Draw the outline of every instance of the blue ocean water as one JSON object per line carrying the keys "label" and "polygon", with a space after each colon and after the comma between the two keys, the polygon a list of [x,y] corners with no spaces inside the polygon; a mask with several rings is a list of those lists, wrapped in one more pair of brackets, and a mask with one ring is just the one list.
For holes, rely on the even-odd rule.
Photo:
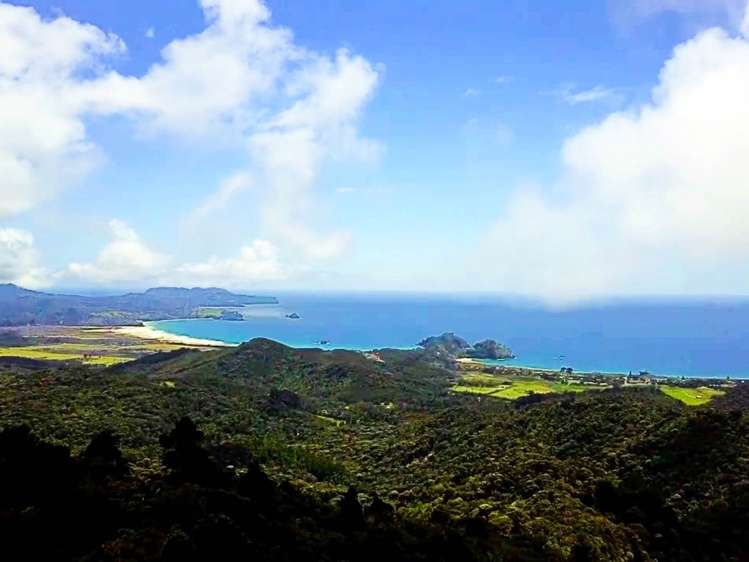
{"label": "blue ocean water", "polygon": [[[559,311],[513,303],[493,298],[391,296],[330,296],[292,294],[279,297],[280,306],[250,306],[251,317],[245,321],[187,320],[155,322],[152,327],[174,334],[238,344],[256,337],[267,337],[295,347],[342,348],[360,350],[388,347],[411,348],[425,337],[451,331],[473,342],[488,338],[510,345],[517,357],[507,364],[554,369],[567,366],[579,371],[622,372],[645,370],[655,374],[709,377],[749,377],[749,301],[683,302],[629,302]],[[296,321],[285,317],[295,312],[302,318]]]}

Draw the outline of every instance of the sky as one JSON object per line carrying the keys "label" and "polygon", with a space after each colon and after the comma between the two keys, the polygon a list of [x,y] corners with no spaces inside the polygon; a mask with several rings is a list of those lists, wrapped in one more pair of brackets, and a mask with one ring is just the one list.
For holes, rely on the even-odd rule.
{"label": "sky", "polygon": [[0,280],[38,289],[138,289],[156,285],[217,286],[238,290],[477,292],[529,297],[556,307],[625,296],[720,296],[749,295],[749,14],[744,0],[511,0],[507,1],[383,0],[378,2],[261,0],[100,0],[0,1]]}

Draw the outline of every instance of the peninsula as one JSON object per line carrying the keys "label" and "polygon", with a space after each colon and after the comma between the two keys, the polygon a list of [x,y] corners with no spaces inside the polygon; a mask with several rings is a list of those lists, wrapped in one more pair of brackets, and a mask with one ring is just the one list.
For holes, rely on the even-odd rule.
{"label": "peninsula", "polygon": [[[139,325],[144,321],[151,321],[203,317],[202,311],[209,307],[213,309],[234,308],[262,304],[278,304],[276,297],[235,294],[220,288],[185,288],[165,287],[153,288],[141,293],[130,293],[114,296],[84,296],[44,293],[25,289],[13,284],[0,285],[0,326],[45,325],[84,326],[118,326]],[[236,313],[226,312],[228,318],[237,319]]]}

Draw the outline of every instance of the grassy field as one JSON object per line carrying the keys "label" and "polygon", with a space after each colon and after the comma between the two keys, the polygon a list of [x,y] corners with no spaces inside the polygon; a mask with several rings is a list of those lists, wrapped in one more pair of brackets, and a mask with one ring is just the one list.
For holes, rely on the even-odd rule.
{"label": "grassy field", "polygon": [[17,345],[0,346],[0,357],[15,357],[48,361],[76,361],[90,365],[108,366],[136,359],[151,353],[169,351],[184,347],[184,345],[145,340],[116,332],[109,328],[67,327],[31,327],[20,332],[31,345]]}
{"label": "grassy field", "polygon": [[706,387],[691,388],[687,388],[664,385],[659,386],[661,391],[670,397],[680,401],[689,406],[700,406],[708,403],[715,397],[725,395],[724,391],[719,390]]}
{"label": "grassy field", "polygon": [[497,398],[513,400],[532,394],[541,394],[575,392],[582,392],[597,388],[581,385],[568,385],[531,377],[501,377],[484,374],[465,374],[452,390],[460,393],[485,395]]}
{"label": "grassy field", "polygon": [[16,357],[49,361],[79,361],[86,364],[107,366],[128,361],[134,359],[131,357],[114,355],[100,354],[96,352],[92,349],[87,351],[82,351],[69,350],[62,348],[43,346],[27,346],[25,347],[10,347],[0,348],[0,357]]}

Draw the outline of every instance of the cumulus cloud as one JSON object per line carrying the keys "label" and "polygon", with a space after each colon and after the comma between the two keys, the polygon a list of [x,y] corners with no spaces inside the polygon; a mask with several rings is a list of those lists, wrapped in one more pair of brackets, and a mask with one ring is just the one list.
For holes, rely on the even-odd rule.
{"label": "cumulus cloud", "polygon": [[[746,167],[749,145],[749,41],[713,28],[678,46],[663,68],[649,104],[612,115],[566,140],[562,152],[563,176],[558,184],[548,189],[521,189],[514,195],[490,233],[486,251],[500,267],[487,277],[492,289],[536,295],[558,303],[613,294],[662,293],[745,293],[749,264],[749,195]],[[718,267],[722,273],[719,281],[711,272]]]}
{"label": "cumulus cloud", "polygon": [[169,258],[149,247],[141,238],[135,230],[121,220],[112,219],[109,224],[111,239],[99,253],[95,262],[91,263],[73,263],[68,266],[66,277],[105,284],[139,282],[157,279],[164,274],[169,262]]}
{"label": "cumulus cloud", "polygon": [[[312,217],[318,216],[310,195],[324,162],[339,159],[377,160],[380,144],[358,136],[358,117],[379,81],[379,73],[369,62],[342,49],[331,58],[297,46],[289,29],[270,24],[270,10],[259,0],[199,0],[207,21],[204,31],[172,41],[163,48],[160,60],[141,76],[127,76],[108,68],[112,57],[126,52],[122,40],[93,26],[62,17],[46,22],[32,9],[0,3],[0,116],[0,217],[27,211],[84,175],[97,161],[97,149],[87,137],[85,119],[89,116],[125,115],[145,133],[233,140],[248,148],[248,168],[228,180],[194,212],[198,215],[219,210],[249,185],[248,177],[256,177],[258,190],[264,193],[261,223],[269,236],[296,250],[300,259],[316,259],[337,256],[346,248],[348,236],[340,232],[326,232]],[[88,271],[96,279],[107,279],[97,263],[78,271]]]}
{"label": "cumulus cloud", "polygon": [[91,110],[103,114],[122,113],[131,115],[140,126],[151,132],[167,131],[183,137],[227,132],[230,128],[238,132],[252,124],[265,110],[264,106],[288,65],[304,53],[293,45],[291,33],[283,28],[268,25],[270,13],[259,0],[201,0],[208,26],[201,33],[171,41],[161,52],[161,61],[154,65],[141,77],[126,76],[113,72],[79,90],[78,94]]}
{"label": "cumulus cloud", "polygon": [[87,140],[84,123],[81,118],[82,108],[68,93],[79,81],[79,74],[86,70],[95,72],[98,62],[103,58],[123,52],[124,46],[116,36],[102,32],[98,28],[63,17],[50,22],[43,21],[33,9],[0,4],[0,97],[0,217],[16,214],[28,210],[48,198],[89,170],[96,162],[96,152]]}
{"label": "cumulus cloud", "polygon": [[229,258],[212,257],[208,260],[198,263],[185,264],[176,268],[176,279],[180,279],[189,284],[218,285],[231,288],[246,288],[254,284],[285,279],[287,274],[279,259],[278,250],[275,245],[266,240],[255,240],[248,246],[241,248],[238,256]]}
{"label": "cumulus cloud", "polygon": [[264,183],[269,189],[262,217],[269,230],[300,252],[302,257],[313,260],[328,259],[339,256],[347,247],[349,236],[342,232],[321,233],[311,224],[310,217],[317,215],[308,194],[315,183],[325,160],[350,158],[362,161],[375,161],[382,150],[379,144],[359,136],[356,129],[357,120],[364,105],[372,94],[378,82],[378,73],[367,60],[340,49],[333,60],[323,57],[316,57],[291,77],[287,90],[297,98],[293,104],[277,113],[249,138],[250,152]]}
{"label": "cumulus cloud", "polygon": [[[56,273],[52,278],[68,282],[92,282],[110,285],[200,285],[216,285],[232,288],[246,288],[257,283],[286,279],[288,272],[281,262],[278,248],[270,241],[259,239],[240,249],[238,255],[226,258],[213,256],[203,261],[186,263],[176,263],[173,257],[155,250],[128,224],[118,219],[112,219],[109,223],[110,238],[99,253],[95,261],[90,263],[71,263],[65,271]],[[20,272],[35,270],[40,277],[43,270],[28,267],[36,262],[32,239],[27,234],[20,232],[7,232],[0,230],[0,278],[21,280]],[[15,264],[11,270],[10,263]]]}
{"label": "cumulus cloud", "polygon": [[50,279],[47,271],[40,266],[32,234],[25,231],[12,228],[0,228],[0,282],[7,283],[14,283],[24,287],[33,289],[42,288],[50,285]]}

